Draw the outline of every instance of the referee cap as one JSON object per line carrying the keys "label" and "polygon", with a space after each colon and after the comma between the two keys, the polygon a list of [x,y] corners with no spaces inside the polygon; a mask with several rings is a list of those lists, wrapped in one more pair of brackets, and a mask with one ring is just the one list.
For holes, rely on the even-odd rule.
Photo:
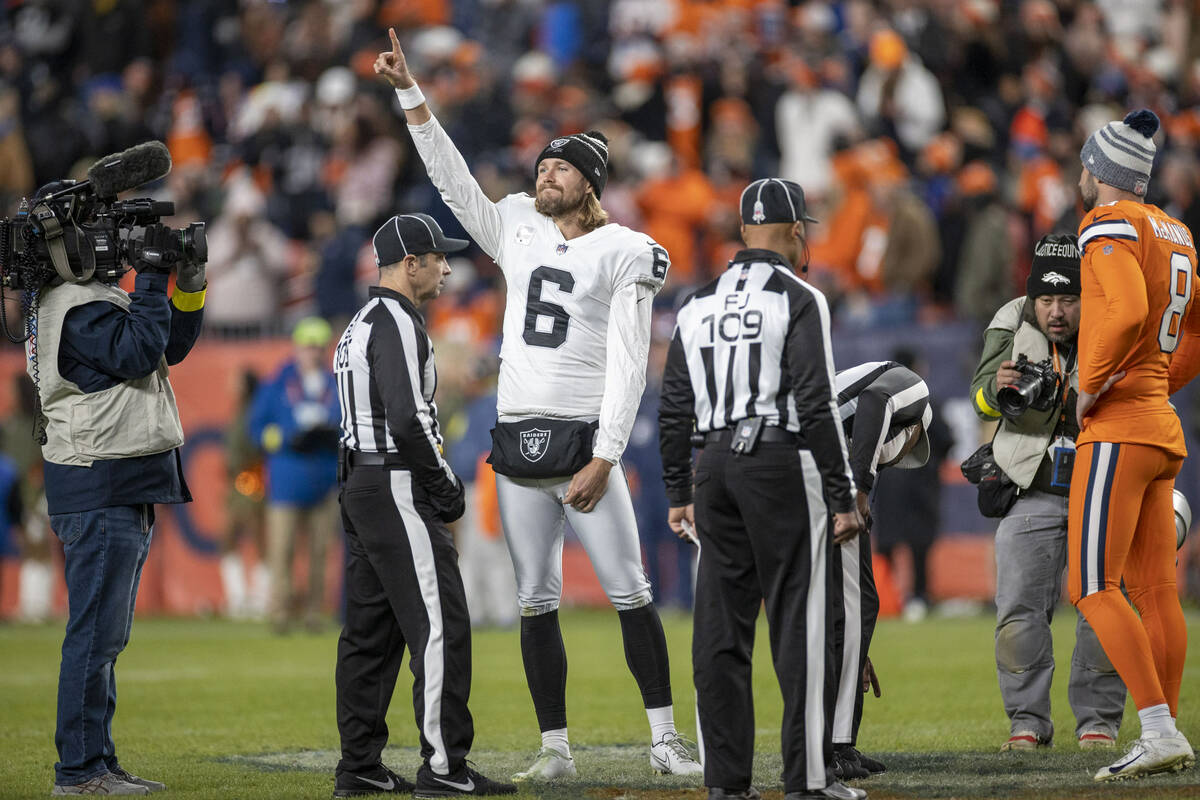
{"label": "referee cap", "polygon": [[746,225],[789,223],[800,221],[817,222],[819,221],[807,215],[803,190],[796,182],[777,178],[765,178],[753,182],[743,191],[740,201],[740,214],[742,222]]}
{"label": "referee cap", "polygon": [[931,450],[929,435],[929,427],[932,421],[932,409],[927,404],[923,412],[918,433],[918,440],[912,449],[892,466],[902,469],[915,469],[923,466],[929,461]]}
{"label": "referee cap", "polygon": [[376,264],[380,267],[399,262],[409,255],[418,255],[428,253],[447,253],[460,251],[469,245],[469,241],[446,237],[437,222],[425,213],[414,213],[394,216],[387,221],[375,232],[372,241]]}

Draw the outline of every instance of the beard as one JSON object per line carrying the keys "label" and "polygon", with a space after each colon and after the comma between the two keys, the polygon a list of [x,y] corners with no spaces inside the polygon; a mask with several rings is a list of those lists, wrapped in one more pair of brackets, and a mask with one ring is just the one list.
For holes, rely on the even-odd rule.
{"label": "beard", "polygon": [[554,218],[567,216],[581,209],[585,199],[585,193],[581,191],[577,196],[572,197],[560,189],[556,192],[546,191],[538,192],[535,199],[535,210],[542,214]]}
{"label": "beard", "polygon": [[1098,197],[1098,188],[1094,177],[1082,186],[1080,191],[1083,208],[1086,214],[1095,208]]}

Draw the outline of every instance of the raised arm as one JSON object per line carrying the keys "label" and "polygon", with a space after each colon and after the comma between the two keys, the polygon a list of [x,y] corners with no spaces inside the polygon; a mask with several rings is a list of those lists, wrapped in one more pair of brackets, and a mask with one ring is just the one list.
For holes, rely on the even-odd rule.
{"label": "raised arm", "polygon": [[469,168],[450,138],[432,114],[408,67],[394,28],[388,28],[392,49],[380,53],[374,65],[375,72],[384,76],[395,89],[406,117],[413,142],[431,180],[448,206],[473,239],[492,259],[497,259],[500,250],[502,220],[497,205],[487,197],[471,174]]}

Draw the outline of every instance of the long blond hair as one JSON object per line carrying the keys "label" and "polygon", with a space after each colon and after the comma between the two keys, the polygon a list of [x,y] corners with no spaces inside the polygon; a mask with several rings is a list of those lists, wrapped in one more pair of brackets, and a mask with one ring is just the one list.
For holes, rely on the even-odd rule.
{"label": "long blond hair", "polygon": [[579,210],[579,223],[582,228],[589,232],[609,223],[609,214],[602,208],[596,194],[592,192],[586,192]]}

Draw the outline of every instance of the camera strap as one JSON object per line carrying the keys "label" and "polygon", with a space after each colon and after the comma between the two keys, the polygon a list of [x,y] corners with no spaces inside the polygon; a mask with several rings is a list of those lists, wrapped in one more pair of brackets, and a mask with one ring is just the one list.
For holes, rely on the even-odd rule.
{"label": "camera strap", "polygon": [[95,269],[94,259],[83,258],[82,274],[76,275],[70,267],[64,236],[64,228],[48,204],[42,203],[33,208],[30,213],[31,218],[35,220],[40,229],[53,265],[58,276],[67,283],[82,283],[91,279]]}

